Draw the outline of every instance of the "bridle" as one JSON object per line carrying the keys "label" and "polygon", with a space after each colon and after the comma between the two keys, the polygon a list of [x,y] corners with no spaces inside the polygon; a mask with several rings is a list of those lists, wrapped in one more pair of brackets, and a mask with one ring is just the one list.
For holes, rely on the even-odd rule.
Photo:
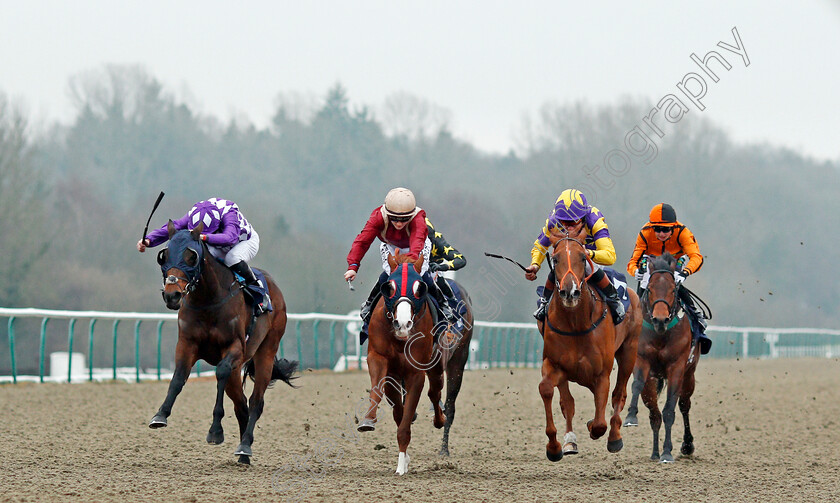
{"label": "bridle", "polygon": [[[591,259],[586,251],[584,244],[572,237],[566,236],[555,242],[555,249],[560,241],[570,241],[576,243],[584,249],[584,257],[589,264],[592,272],[581,281],[572,269],[571,249],[566,245],[567,262],[568,268],[561,278],[554,265],[556,261],[553,254],[548,254],[548,261],[549,265],[555,272],[554,276],[555,290],[560,291],[560,286],[567,276],[571,274],[573,280],[578,283],[582,291],[584,285],[594,273],[596,269]],[[546,325],[553,331],[561,335],[570,336],[579,336],[587,334],[595,330],[606,317],[608,309],[605,301],[604,304],[604,309],[599,319],[595,321],[586,330],[568,332],[556,328],[550,321],[550,310],[547,310],[545,318]],[[587,288],[594,301],[597,301],[597,297],[591,289]]]}
{"label": "bridle", "polygon": [[[201,242],[201,246],[204,248],[203,255],[193,269],[193,274],[191,275],[177,267],[173,267],[169,269],[177,269],[183,276],[179,275],[163,273],[163,286],[161,293],[165,301],[165,286],[174,284],[181,295],[181,305],[193,310],[203,311],[216,309],[227,303],[240,291],[244,288],[234,279],[228,288],[229,294],[222,300],[213,304],[200,306],[192,305],[187,302],[187,296],[193,292],[197,287],[201,277],[204,261],[209,254],[206,243]],[[186,284],[182,290],[179,285],[178,281],[184,281]],[[161,250],[161,255],[164,251],[165,250]]]}
{"label": "bridle", "polygon": [[672,275],[674,272],[669,269],[660,269],[649,272],[648,286],[643,294],[641,301],[645,309],[645,318],[643,322],[649,328],[653,328],[648,320],[652,320],[652,312],[658,303],[664,303],[668,309],[669,315],[667,320],[666,331],[672,328],[681,320],[677,316],[679,308],[679,304],[677,292],[679,286],[675,283],[673,291],[674,298],[673,303],[669,303],[664,297],[657,299],[650,303],[650,287],[650,282],[655,274],[667,274]]}

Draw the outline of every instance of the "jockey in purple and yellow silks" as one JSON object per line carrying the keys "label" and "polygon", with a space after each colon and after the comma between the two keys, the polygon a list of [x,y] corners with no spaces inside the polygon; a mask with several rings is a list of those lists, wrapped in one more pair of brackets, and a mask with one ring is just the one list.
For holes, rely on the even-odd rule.
{"label": "jockey in purple and yellow silks", "polygon": [[[200,224],[204,224],[200,240],[206,242],[209,252],[245,280],[246,285],[258,285],[258,280],[248,264],[255,256],[259,250],[260,240],[259,236],[241,212],[237,204],[232,201],[214,197],[197,203],[182,217],[172,222],[176,230],[188,229],[192,230]],[[168,224],[150,232],[146,237],[138,242],[136,247],[139,252],[145,252],[147,247],[155,247],[169,240]],[[264,310],[262,299],[256,298],[256,313],[261,314]]]}
{"label": "jockey in purple and yellow silks", "polygon": [[[624,308],[613,285],[601,267],[613,264],[617,257],[603,214],[596,208],[589,205],[583,193],[575,189],[565,189],[556,201],[552,212],[535,242],[531,252],[531,264],[526,270],[526,279],[534,281],[550,245],[549,235],[553,229],[579,229],[582,225],[587,231],[585,247],[595,269],[594,274],[588,261],[586,267],[586,274],[590,275],[588,282],[602,291],[611,310],[616,324],[621,322],[625,316]],[[544,320],[548,302],[554,289],[554,275],[552,271],[546,281],[543,295],[539,300],[539,307],[533,316],[539,320]]]}

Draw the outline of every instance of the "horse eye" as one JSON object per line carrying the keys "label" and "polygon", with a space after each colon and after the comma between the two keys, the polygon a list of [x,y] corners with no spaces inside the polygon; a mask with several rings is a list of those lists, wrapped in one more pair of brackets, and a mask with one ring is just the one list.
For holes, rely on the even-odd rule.
{"label": "horse eye", "polygon": [[195,251],[190,249],[185,249],[183,257],[188,266],[193,267],[197,264],[198,255]]}
{"label": "horse eye", "polygon": [[165,249],[160,250],[157,256],[157,260],[158,264],[162,266],[166,261],[168,256],[168,248],[163,248]]}

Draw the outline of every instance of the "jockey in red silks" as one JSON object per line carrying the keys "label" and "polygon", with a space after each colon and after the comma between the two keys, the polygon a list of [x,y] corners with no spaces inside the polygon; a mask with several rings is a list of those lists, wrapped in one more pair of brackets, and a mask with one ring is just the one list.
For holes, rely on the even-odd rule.
{"label": "jockey in red silks", "polygon": [[[209,252],[245,280],[246,285],[260,287],[259,282],[248,264],[256,255],[259,249],[260,237],[249,223],[234,202],[219,198],[211,198],[197,203],[182,217],[172,222],[176,230],[188,229],[192,230],[202,223],[204,224],[200,240],[206,242]],[[167,224],[151,232],[135,246],[140,253],[145,252],[146,248],[158,246],[169,239]],[[264,310],[263,299],[255,299],[257,315]],[[253,290],[249,289],[248,293],[257,294]]]}
{"label": "jockey in red silks", "polygon": [[373,308],[380,295],[381,286],[392,272],[388,263],[388,256],[398,250],[416,260],[422,252],[423,262],[421,274],[429,292],[434,295],[447,323],[455,324],[455,315],[450,308],[445,296],[437,286],[429,271],[429,262],[432,246],[428,233],[425,211],[416,206],[415,196],[409,189],[398,187],[389,191],[383,204],[372,211],[364,227],[355,239],[347,258],[348,268],[344,275],[345,281],[354,281],[362,259],[375,239],[381,240],[380,251],[383,270],[362,307],[360,315],[364,323],[362,331],[362,343],[366,338],[366,332]]}

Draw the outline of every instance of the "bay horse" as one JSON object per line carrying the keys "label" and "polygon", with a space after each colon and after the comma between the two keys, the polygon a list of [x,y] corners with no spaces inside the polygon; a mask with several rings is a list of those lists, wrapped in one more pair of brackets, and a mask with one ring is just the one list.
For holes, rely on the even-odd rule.
{"label": "bay horse", "polygon": [[[686,456],[694,453],[693,437],[690,430],[689,413],[695,382],[694,375],[700,355],[700,347],[693,338],[688,317],[680,308],[674,274],[677,262],[669,253],[649,260],[650,275],[648,286],[641,297],[644,319],[638,350],[631,400],[624,426],[637,426],[638,399],[640,395],[650,412],[649,416],[653,435],[653,447],[651,459],[663,463],[673,463],[671,431],[674,422],[677,400],[683,417],[684,431],[681,453]],[[667,381],[667,396],[662,413],[658,407],[658,396]],[[664,418],[665,436],[661,456],[659,449],[659,430]]]}
{"label": "bay horse", "polygon": [[[224,393],[233,401],[235,414],[239,424],[240,442],[234,453],[241,464],[250,464],[255,424],[263,412],[265,390],[278,378],[291,386],[298,363],[277,359],[276,355],[287,321],[285,301],[279,287],[268,274],[264,273],[273,310],[259,317],[252,323],[253,308],[245,302],[245,294],[231,271],[212,256],[204,242],[199,240],[203,224],[190,231],[185,229],[176,231],[171,219],[168,224],[169,245],[160,251],[157,258],[164,276],[163,298],[167,307],[178,312],[178,337],[175,350],[175,369],[165,400],[148,425],[151,429],[165,427],[174,402],[187,380],[193,366],[199,358],[216,367],[217,391],[212,423],[206,439],[210,444],[220,444],[225,440],[222,426]],[[246,375],[252,378],[254,385],[249,404],[244,394],[243,367]]]}
{"label": "bay horse", "polygon": [[[587,262],[595,270],[584,246],[585,230],[581,228],[550,236],[554,249],[548,260],[555,267],[555,292],[550,299],[545,320],[537,323],[544,340],[542,375],[539,390],[545,406],[547,443],[546,456],[551,461],[558,461],[566,454],[578,454],[577,439],[572,427],[575,405],[569,389],[569,380],[589,389],[594,394],[595,416],[587,424],[591,439],[598,439],[608,431],[605,412],[609,391],[613,359],[618,363],[618,372],[612,396],[612,414],[607,445],[608,452],[618,452],[623,446],[620,430],[622,424],[620,414],[626,399],[626,385],[634,366],[641,323],[638,297],[629,289],[630,306],[622,323],[615,325],[605,300],[587,281],[586,270]],[[552,401],[555,387],[559,390],[561,411],[566,420],[566,429],[562,447],[558,440],[552,410]]]}
{"label": "bay horse", "polygon": [[[443,383],[440,360],[434,358],[434,336],[435,324],[433,311],[427,299],[428,289],[420,274],[424,258],[422,254],[415,261],[398,251],[387,259],[392,272],[382,287],[382,298],[374,308],[369,326],[367,363],[372,385],[369,400],[370,405],[356,429],[360,432],[375,430],[377,408],[384,395],[393,409],[393,418],[398,427],[397,436],[399,450],[396,474],[403,475],[408,471],[410,459],[407,449],[411,439],[411,427],[428,372],[430,387],[428,394],[434,409],[433,425],[437,428],[445,427],[446,419],[440,406]],[[454,418],[454,402],[451,411]]]}

